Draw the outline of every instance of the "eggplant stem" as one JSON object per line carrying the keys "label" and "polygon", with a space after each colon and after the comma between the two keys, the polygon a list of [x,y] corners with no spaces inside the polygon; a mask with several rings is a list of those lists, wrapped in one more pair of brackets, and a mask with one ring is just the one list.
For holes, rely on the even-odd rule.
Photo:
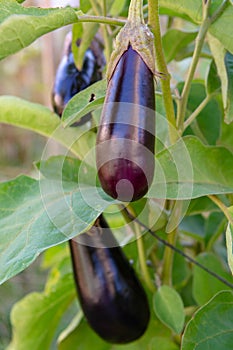
{"label": "eggplant stem", "polygon": [[138,22],[142,24],[144,24],[143,7],[143,0],[131,0],[128,13],[128,21],[132,21],[134,23]]}

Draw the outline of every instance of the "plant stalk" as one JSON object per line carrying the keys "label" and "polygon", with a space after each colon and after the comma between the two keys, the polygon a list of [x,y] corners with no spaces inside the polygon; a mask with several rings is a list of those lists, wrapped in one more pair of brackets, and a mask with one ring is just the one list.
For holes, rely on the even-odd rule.
{"label": "plant stalk", "polygon": [[126,20],[114,18],[112,17],[99,16],[87,15],[81,14],[83,15],[77,15],[78,17],[78,21],[81,22],[94,22],[99,23],[112,25],[119,26],[123,26],[126,24]]}
{"label": "plant stalk", "polygon": [[149,273],[146,261],[145,247],[144,246],[143,237],[141,233],[139,225],[136,223],[134,223],[134,227],[137,240],[137,244],[138,254],[140,266],[144,280],[148,288],[152,293],[156,291],[155,286],[152,281]]}
{"label": "plant stalk", "polygon": [[161,36],[159,16],[159,7],[158,0],[148,0],[148,24],[150,28],[154,35],[154,39],[156,58],[157,71],[164,73],[164,79],[161,79],[161,85],[163,96],[164,103],[166,114],[167,119],[169,123],[169,128],[170,140],[171,144],[175,143],[178,138],[178,134],[176,131],[176,124],[174,108],[170,86],[170,75],[168,71],[164,55]]}
{"label": "plant stalk", "polygon": [[[172,274],[174,255],[174,251],[169,248],[171,247],[167,246],[165,248],[163,262],[164,260],[163,267],[163,273],[162,275],[163,283],[167,285],[172,286]],[[167,242],[171,245],[174,246],[176,245],[177,234],[177,230],[175,228],[175,230],[168,234]]]}
{"label": "plant stalk", "polygon": [[183,89],[180,102],[178,105],[177,118],[177,126],[181,134],[183,132],[184,128],[184,124],[185,114],[187,106],[188,98],[191,87],[191,84],[194,76],[201,52],[208,29],[210,25],[210,19],[207,17],[202,23],[199,32],[197,36],[196,41],[194,52],[191,64],[189,68]]}

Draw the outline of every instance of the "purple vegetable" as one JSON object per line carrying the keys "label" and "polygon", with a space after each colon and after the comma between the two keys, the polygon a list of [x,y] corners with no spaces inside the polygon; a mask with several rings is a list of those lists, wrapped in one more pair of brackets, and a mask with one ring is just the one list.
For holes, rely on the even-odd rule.
{"label": "purple vegetable", "polygon": [[114,198],[124,201],[131,201],[138,200],[146,194],[152,182],[154,173],[154,155],[155,133],[155,98],[153,74],[139,54],[129,45],[128,49],[123,53],[116,66],[109,81],[99,129],[97,136],[96,158],[99,178],[104,191]]}
{"label": "purple vegetable", "polygon": [[101,215],[89,232],[78,236],[76,240],[69,241],[72,259],[74,275],[79,298],[85,317],[94,331],[101,337],[108,342],[113,343],[125,343],[133,341],[140,337],[146,329],[150,318],[150,313],[146,295],[133,269],[129,263],[122,250],[117,244],[111,231],[102,215]]}

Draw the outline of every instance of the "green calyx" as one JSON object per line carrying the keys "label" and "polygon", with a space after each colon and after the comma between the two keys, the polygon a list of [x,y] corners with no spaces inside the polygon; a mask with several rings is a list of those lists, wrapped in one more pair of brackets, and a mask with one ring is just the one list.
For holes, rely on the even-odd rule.
{"label": "green calyx", "polygon": [[117,35],[115,45],[115,49],[112,53],[107,73],[107,77],[108,81],[109,81],[119,60],[124,52],[128,49],[129,45],[139,54],[145,63],[148,67],[156,76],[162,75],[156,71],[155,66],[154,36],[144,21],[142,8],[143,6],[143,0],[131,0],[128,16],[127,22]]}

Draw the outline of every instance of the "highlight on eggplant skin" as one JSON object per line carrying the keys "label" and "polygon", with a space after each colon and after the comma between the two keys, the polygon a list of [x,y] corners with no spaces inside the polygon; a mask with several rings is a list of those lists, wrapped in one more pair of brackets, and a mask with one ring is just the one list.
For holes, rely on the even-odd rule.
{"label": "highlight on eggplant skin", "polygon": [[154,79],[153,74],[139,54],[129,46],[127,51],[124,52],[117,64],[109,81],[99,128],[97,135],[96,152],[96,160],[99,178],[102,187],[107,194],[122,201],[134,201],[143,197],[147,192],[153,180],[155,163],[154,156],[155,134],[155,102]]}
{"label": "highlight on eggplant skin", "polygon": [[142,336],[146,329],[149,321],[150,315],[149,307],[146,294],[132,267],[129,263],[121,248],[117,244],[111,231],[102,215],[101,215],[93,227],[90,232],[81,235],[74,239],[69,241],[71,253],[74,275],[77,291],[82,309],[87,320],[93,330],[102,338],[106,341],[112,343],[124,344],[135,340]]}
{"label": "highlight on eggplant skin", "polygon": [[[61,118],[61,116],[66,105],[72,97],[92,84],[102,79],[102,71],[105,64],[105,58],[103,52],[103,45],[101,41],[103,39],[98,35],[96,35],[91,43],[89,48],[86,50],[83,61],[82,69],[78,70],[75,64],[72,49],[72,34],[70,31],[65,38],[62,57],[56,71],[55,79],[52,90],[52,103],[53,109]],[[75,123],[71,126],[79,126],[91,119],[91,115],[90,113],[83,117],[81,121]],[[77,39],[77,46],[81,44],[81,39]]]}

